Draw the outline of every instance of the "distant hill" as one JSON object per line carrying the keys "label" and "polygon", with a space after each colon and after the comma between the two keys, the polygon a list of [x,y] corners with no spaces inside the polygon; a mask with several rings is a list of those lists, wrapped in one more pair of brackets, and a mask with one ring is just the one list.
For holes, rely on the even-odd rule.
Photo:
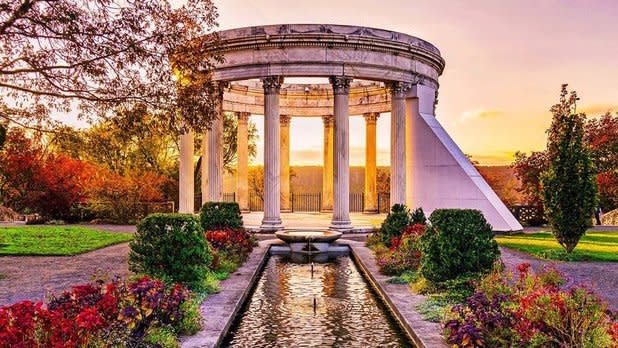
{"label": "distant hill", "polygon": [[[481,174],[502,200],[508,205],[521,203],[523,199],[522,195],[516,190],[519,184],[513,173],[512,169],[508,166],[478,166],[477,168]],[[291,190],[295,193],[316,193],[321,192],[322,186],[322,166],[292,166]],[[350,193],[359,193],[364,191],[364,167],[350,167]],[[235,175],[227,174],[224,177],[224,192],[235,192],[236,180]],[[379,167],[380,168],[386,169],[389,167]]]}

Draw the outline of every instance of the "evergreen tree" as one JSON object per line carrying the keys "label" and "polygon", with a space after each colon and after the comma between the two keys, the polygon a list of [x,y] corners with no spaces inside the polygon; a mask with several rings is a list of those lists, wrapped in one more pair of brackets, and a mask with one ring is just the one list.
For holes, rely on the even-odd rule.
{"label": "evergreen tree", "polygon": [[568,93],[566,83],[561,90],[560,102],[551,108],[553,116],[552,123],[547,132],[548,136],[547,153],[549,166],[542,176],[542,183],[546,216],[552,227],[553,234],[557,240],[565,249],[568,254],[575,248],[579,240],[591,224],[591,217],[597,203],[595,178],[589,151],[584,142],[584,134],[585,114],[576,112],[575,108],[577,99],[576,92]]}

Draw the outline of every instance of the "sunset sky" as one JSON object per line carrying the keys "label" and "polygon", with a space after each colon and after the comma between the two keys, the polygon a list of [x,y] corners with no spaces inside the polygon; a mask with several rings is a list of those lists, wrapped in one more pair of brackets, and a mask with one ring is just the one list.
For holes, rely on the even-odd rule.
{"label": "sunset sky", "polygon": [[[407,0],[215,0],[220,12],[219,23],[221,29],[256,25],[290,23],[325,23],[369,26],[403,32],[428,40],[439,48],[446,61],[446,69],[441,77],[437,118],[463,150],[484,164],[508,164],[516,150],[528,151],[542,149],[545,143],[545,132],[550,120],[549,108],[557,99],[561,83],[568,83],[581,97],[580,109],[591,115],[599,115],[608,110],[618,111],[618,0],[530,0],[520,1],[472,0],[461,1],[443,0],[421,1]],[[292,164],[322,164],[322,123],[320,119],[296,119],[292,120],[291,136]],[[364,120],[354,116],[351,120],[351,165],[362,165],[364,161]],[[380,164],[388,164],[389,118],[385,114],[378,123],[378,147]],[[253,117],[263,135],[263,117]],[[261,162],[261,141],[256,162]]]}

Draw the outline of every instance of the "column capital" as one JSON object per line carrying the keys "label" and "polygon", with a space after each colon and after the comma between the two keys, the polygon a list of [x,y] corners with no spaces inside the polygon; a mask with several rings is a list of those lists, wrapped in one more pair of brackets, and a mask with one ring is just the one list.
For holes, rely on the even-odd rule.
{"label": "column capital", "polygon": [[411,84],[407,82],[396,81],[392,81],[386,84],[391,93],[393,99],[394,98],[405,98],[406,94],[411,88]]}
{"label": "column capital", "polygon": [[328,128],[333,126],[334,122],[334,116],[332,115],[323,115],[322,118],[324,125],[325,128]]}
{"label": "column capital", "polygon": [[237,118],[239,123],[247,123],[251,114],[250,112],[235,112],[235,114]]}
{"label": "column capital", "polygon": [[280,125],[283,126],[289,126],[291,121],[291,116],[287,115],[280,115],[279,117]]}
{"label": "column capital", "polygon": [[268,76],[261,79],[263,85],[264,93],[267,94],[278,94],[280,91],[280,89],[284,79],[283,76]]}
{"label": "column capital", "polygon": [[378,112],[367,112],[369,113],[364,113],[363,116],[367,124],[375,124],[380,116],[380,113]]}
{"label": "column capital", "polygon": [[350,84],[352,80],[352,78],[351,77],[343,76],[330,76],[329,81],[333,87],[333,90],[334,94],[349,94]]}

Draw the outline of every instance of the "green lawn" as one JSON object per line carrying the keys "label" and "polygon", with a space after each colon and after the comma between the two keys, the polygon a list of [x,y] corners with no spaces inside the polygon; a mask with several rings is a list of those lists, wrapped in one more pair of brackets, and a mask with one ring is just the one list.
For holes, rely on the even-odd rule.
{"label": "green lawn", "polygon": [[519,234],[507,236],[497,236],[495,238],[499,245],[528,253],[541,258],[550,259],[572,261],[601,261],[618,262],[618,232],[588,232],[579,242],[576,248],[570,255],[566,255],[562,248],[555,240],[553,236],[549,231],[529,234]]}
{"label": "green lawn", "polygon": [[97,249],[114,244],[129,241],[133,239],[133,234],[127,233],[117,233],[107,232],[79,226],[26,226],[22,227],[0,227],[0,256],[13,255],[74,255]]}

